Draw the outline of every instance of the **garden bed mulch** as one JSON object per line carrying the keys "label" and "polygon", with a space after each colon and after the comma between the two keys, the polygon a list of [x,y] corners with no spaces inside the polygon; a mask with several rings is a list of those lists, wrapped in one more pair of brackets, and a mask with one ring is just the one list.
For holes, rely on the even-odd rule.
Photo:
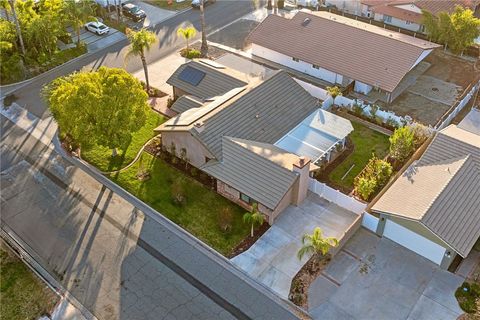
{"label": "garden bed mulch", "polygon": [[[215,60],[219,58],[228,53],[230,52],[228,51],[227,51],[217,47],[218,46],[209,45],[208,48],[208,58],[212,60]],[[201,41],[197,42],[192,45],[191,46],[192,49],[200,50],[201,46]]]}
{"label": "garden bed mulch", "polygon": [[315,179],[326,184],[331,187],[341,191],[343,193],[348,194],[352,192],[353,188],[346,188],[333,182],[329,177],[330,173],[347,158],[353,153],[354,149],[354,145],[351,139],[347,137],[345,149],[340,155],[327,165],[326,167],[315,174]]}
{"label": "garden bed mulch", "polygon": [[291,284],[289,296],[289,300],[298,306],[308,310],[308,291],[311,284],[325,269],[328,265],[332,258],[330,254],[323,256],[319,256],[313,255],[309,260],[299,271],[294,277]]}
{"label": "garden bed mulch", "polygon": [[254,230],[254,236],[252,237],[249,236],[242,241],[242,242],[237,245],[227,257],[229,259],[230,259],[246,251],[270,228],[270,225],[266,222],[265,221],[262,225]]}

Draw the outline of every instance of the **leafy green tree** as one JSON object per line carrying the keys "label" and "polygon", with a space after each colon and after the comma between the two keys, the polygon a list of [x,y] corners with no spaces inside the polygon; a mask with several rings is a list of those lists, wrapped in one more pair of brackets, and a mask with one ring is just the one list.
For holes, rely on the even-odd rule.
{"label": "leafy green tree", "polygon": [[333,104],[335,104],[335,100],[338,96],[342,96],[342,92],[338,86],[334,86],[332,87],[328,87],[326,88],[327,92],[328,95],[332,97],[333,101]]}
{"label": "leafy green tree", "polygon": [[324,237],[321,228],[317,227],[314,230],[313,234],[304,234],[302,238],[302,246],[297,253],[298,260],[302,260],[305,254],[312,254],[316,256],[322,255],[326,255],[332,247],[338,246],[338,240],[333,237]]}
{"label": "leafy green tree", "polygon": [[359,175],[355,178],[354,182],[355,192],[364,200],[368,201],[373,194],[378,191],[385,186],[388,182],[393,172],[392,167],[390,163],[384,160],[380,159],[373,155],[365,167]]}
{"label": "leafy green tree", "polygon": [[422,23],[425,27],[427,33],[432,41],[446,45],[454,53],[460,53],[469,46],[473,45],[476,38],[480,36],[480,19],[475,17],[472,10],[463,8],[462,6],[457,6],[453,13],[441,12],[436,16],[427,11],[423,11],[423,19]]}
{"label": "leafy green tree", "polygon": [[77,73],[57,79],[52,82],[43,89],[44,97],[54,118],[57,122],[62,133],[70,137],[82,147],[88,147],[94,143],[112,149],[112,156],[117,155],[116,148],[124,149],[130,144],[132,133],[139,130],[145,123],[149,108],[147,101],[147,96],[139,80],[122,69],[101,67],[98,71]]}
{"label": "leafy green tree", "polygon": [[17,16],[16,11],[15,1],[13,0],[8,0],[10,5],[10,9],[12,14],[12,18],[15,25],[17,35],[21,50],[22,55],[25,56],[26,54],[22,33],[19,20]]}
{"label": "leafy green tree", "polygon": [[202,32],[201,39],[201,47],[200,51],[202,57],[206,57],[208,54],[208,45],[206,37],[206,26],[205,22],[204,5],[204,0],[200,0],[200,11],[201,31]]}
{"label": "leafy green tree", "polygon": [[84,0],[80,1],[65,1],[65,4],[63,8],[63,13],[67,21],[72,24],[77,36],[77,47],[81,46],[80,45],[80,32],[85,23],[96,19],[94,16],[94,7],[95,3],[91,0]]}
{"label": "leafy green tree", "polygon": [[252,205],[252,211],[250,212],[246,212],[243,217],[243,222],[251,225],[251,237],[255,236],[254,235],[254,226],[256,225],[261,226],[264,222],[264,218],[263,214],[258,211],[258,206],[256,203]]}
{"label": "leafy green tree", "polygon": [[415,147],[415,138],[413,130],[408,126],[403,126],[405,127],[398,128],[394,131],[393,135],[389,137],[390,145],[390,155],[395,159],[400,162],[404,162],[413,152]]}
{"label": "leafy green tree", "polygon": [[150,88],[148,73],[148,68],[145,55],[145,52],[150,50],[151,46],[157,41],[156,37],[154,33],[145,29],[141,29],[141,30],[137,32],[127,29],[127,36],[130,42],[130,46],[127,52],[126,57],[127,58],[130,56],[139,56],[142,62],[144,70],[146,82],[146,87],[148,93]]}
{"label": "leafy green tree", "polygon": [[0,61],[1,59],[0,68],[0,80],[2,83],[11,81],[22,77],[23,73],[23,70],[21,62],[21,58],[17,52],[15,47],[16,37],[15,25],[13,23],[6,20],[0,19]]}
{"label": "leafy green tree", "polygon": [[10,5],[8,0],[0,0],[0,7],[4,12],[6,20],[10,22],[11,21],[10,14],[11,14]]}
{"label": "leafy green tree", "polygon": [[189,40],[194,37],[195,37],[196,33],[196,29],[192,26],[188,27],[182,28],[179,28],[177,31],[177,35],[181,36],[182,37],[186,40],[186,51],[188,54],[189,50]]}

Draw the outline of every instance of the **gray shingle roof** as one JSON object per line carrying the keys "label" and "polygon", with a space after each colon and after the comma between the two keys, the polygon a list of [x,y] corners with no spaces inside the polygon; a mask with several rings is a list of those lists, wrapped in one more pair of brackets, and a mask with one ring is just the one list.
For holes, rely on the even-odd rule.
{"label": "gray shingle roof", "polygon": [[181,113],[190,109],[195,108],[201,107],[203,104],[203,102],[192,96],[188,95],[185,95],[178,98],[171,107],[172,110],[178,113]]}
{"label": "gray shingle roof", "polygon": [[310,114],[319,107],[317,101],[284,71],[280,71],[236,99],[227,106],[203,121],[203,127],[198,137],[219,160],[221,158],[222,144],[222,136],[228,136],[273,144],[286,134]]}
{"label": "gray shingle roof", "polygon": [[252,43],[280,53],[306,62],[370,85],[378,87],[389,92],[393,91],[424,51],[439,47],[439,45],[392,31],[326,12],[317,12],[311,13],[299,12],[291,19],[270,14],[248,37]]}
{"label": "gray shingle roof", "polygon": [[222,142],[223,154],[223,158],[221,162],[214,160],[209,162],[200,169],[222,181],[262,204],[271,209],[275,209],[285,195],[295,182],[298,175],[277,162],[270,159],[265,155],[275,154],[277,157],[282,156],[286,158],[296,158],[296,156],[288,153],[274,146],[247,140],[228,137],[223,137]]}
{"label": "gray shingle roof", "polygon": [[476,135],[453,126],[449,126],[437,134],[421,158],[402,174],[372,208],[372,210],[405,217],[419,221],[462,256],[466,256],[480,236],[480,136]]}
{"label": "gray shingle roof", "polygon": [[[245,76],[240,74],[240,73],[225,67],[215,67],[210,64],[204,63],[200,61],[191,61],[180,66],[170,77],[167,81],[167,83],[203,100],[224,94],[234,88],[244,86],[248,83],[242,80]],[[196,86],[180,79],[180,74],[188,67],[193,68],[206,74]]]}

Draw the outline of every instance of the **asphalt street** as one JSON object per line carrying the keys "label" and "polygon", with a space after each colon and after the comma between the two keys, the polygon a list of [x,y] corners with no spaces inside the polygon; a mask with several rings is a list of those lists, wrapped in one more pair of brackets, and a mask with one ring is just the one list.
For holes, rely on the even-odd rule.
{"label": "asphalt street", "polygon": [[[85,55],[71,63],[68,63],[54,70],[36,78],[25,85],[17,89],[14,93],[17,98],[17,103],[39,117],[44,118],[49,115],[48,111],[41,97],[41,90],[45,84],[59,77],[82,69],[93,70],[103,66],[125,68],[128,72],[133,72],[142,68],[140,59],[131,58],[127,61],[124,60],[128,45],[128,40],[124,39],[108,47],[93,53]],[[197,30],[201,30],[200,25],[200,15],[199,10],[192,9],[177,15],[151,28],[156,34],[159,41],[147,54],[147,62],[153,62],[162,58],[182,48],[185,44],[185,40],[177,36],[177,28],[188,25],[193,25]],[[221,0],[212,5],[206,7],[205,16],[207,27],[207,34],[219,29],[254,10],[254,5],[253,1],[245,1]],[[201,33],[198,32],[195,39],[190,42],[192,42],[201,37]]]}

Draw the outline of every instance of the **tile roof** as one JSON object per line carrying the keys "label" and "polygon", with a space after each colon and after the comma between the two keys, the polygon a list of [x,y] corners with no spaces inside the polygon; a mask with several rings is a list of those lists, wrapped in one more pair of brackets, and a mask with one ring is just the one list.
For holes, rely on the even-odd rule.
{"label": "tile roof", "polygon": [[[202,60],[190,61],[180,66],[170,77],[167,81],[167,83],[184,91],[188,94],[193,95],[203,100],[209,99],[213,97],[221,95],[229,91],[234,88],[245,86],[247,83],[246,75],[231,69],[210,62],[206,62]],[[187,81],[182,80],[182,72],[188,68],[196,70],[205,74],[203,78],[202,77],[197,85],[193,85]]]}
{"label": "tile roof", "polygon": [[171,107],[172,110],[178,113],[181,113],[191,109],[201,107],[204,103],[197,98],[189,95],[185,95],[178,98]]}
{"label": "tile roof", "polygon": [[393,5],[383,4],[373,6],[372,10],[373,12],[394,17],[401,20],[413,22],[417,24],[422,24],[423,14],[399,8]]}
{"label": "tile roof", "polygon": [[221,161],[212,160],[200,168],[202,170],[221,181],[227,184],[269,208],[274,210],[295,182],[298,176],[295,172],[291,171],[292,164],[298,157],[274,146],[274,145],[224,136],[222,140],[223,157]]}
{"label": "tile roof", "polygon": [[430,12],[435,15],[437,15],[442,12],[452,13],[457,5],[470,9],[474,11],[476,7],[480,4],[480,0],[362,0],[361,2],[362,4],[374,7],[376,10],[376,6],[387,6],[391,7],[408,4],[412,4],[419,8]]}
{"label": "tile roof", "polygon": [[409,219],[418,220],[463,257],[467,255],[479,237],[480,233],[480,136],[463,130],[452,125],[438,132],[420,159],[409,167],[392,185],[371,209],[375,211],[404,217]]}
{"label": "tile roof", "polygon": [[327,12],[299,12],[291,19],[285,18],[270,14],[249,36],[251,42],[286,55],[297,58],[308,63],[317,65],[325,69],[382,89],[391,93],[420,57],[424,51],[439,47],[439,45],[403,34],[391,31]]}

